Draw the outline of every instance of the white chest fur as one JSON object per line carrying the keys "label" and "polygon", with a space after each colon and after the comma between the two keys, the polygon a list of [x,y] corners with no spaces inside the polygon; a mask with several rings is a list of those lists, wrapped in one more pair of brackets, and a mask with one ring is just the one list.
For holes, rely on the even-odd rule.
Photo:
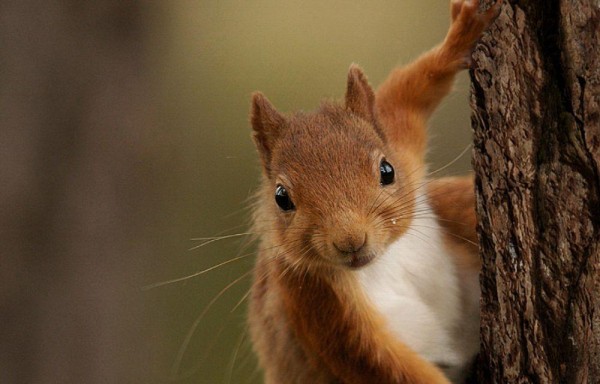
{"label": "white chest fur", "polygon": [[[455,382],[460,381],[464,370],[477,352],[479,347],[478,286],[477,281],[466,284],[460,282],[454,261],[454,257],[444,245],[443,233],[424,197],[419,199],[416,212],[428,212],[415,218],[408,232],[390,246],[385,253],[373,262],[357,272],[360,283],[366,295],[383,315],[393,333],[427,360],[445,367],[446,374]],[[465,285],[477,291],[468,293],[463,292]],[[465,304],[465,296],[469,302]]]}

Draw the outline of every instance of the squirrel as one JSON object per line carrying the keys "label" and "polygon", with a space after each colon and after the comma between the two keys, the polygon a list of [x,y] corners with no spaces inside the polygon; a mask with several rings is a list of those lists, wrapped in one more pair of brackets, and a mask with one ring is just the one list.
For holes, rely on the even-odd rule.
{"label": "squirrel", "polygon": [[452,0],[450,6],[452,21],[444,41],[408,65],[394,69],[375,93],[360,68],[353,64],[349,69],[344,103],[324,102],[316,112],[281,115],[262,93],[253,93],[250,120],[263,171],[253,218],[255,231],[261,235],[250,296],[248,320],[252,341],[267,383],[461,383],[479,350],[479,272],[473,179],[469,177],[429,179],[426,170],[427,120],[446,94],[450,93],[456,73],[471,66],[470,55],[481,35],[499,14],[502,0],[497,0],[487,11],[479,11],[479,0]]}

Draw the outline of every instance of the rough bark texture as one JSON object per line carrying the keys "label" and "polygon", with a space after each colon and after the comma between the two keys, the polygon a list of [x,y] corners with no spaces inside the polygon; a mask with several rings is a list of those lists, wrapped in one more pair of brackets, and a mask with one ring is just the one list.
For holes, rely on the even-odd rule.
{"label": "rough bark texture", "polygon": [[143,319],[142,304],[135,292],[139,291],[139,278],[146,245],[144,210],[152,207],[151,197],[156,188],[143,180],[147,146],[143,139],[148,128],[146,110],[150,108],[144,76],[144,12],[140,0],[108,0],[89,2],[50,0],[5,0],[0,7],[0,177],[0,383],[94,383],[149,382],[144,376],[148,361],[149,342],[144,339],[140,326]]}
{"label": "rough bark texture", "polygon": [[595,0],[505,1],[502,13],[475,53],[475,68],[472,72],[472,96],[477,205],[481,251],[483,261],[480,383],[600,383],[600,161],[600,4]]}

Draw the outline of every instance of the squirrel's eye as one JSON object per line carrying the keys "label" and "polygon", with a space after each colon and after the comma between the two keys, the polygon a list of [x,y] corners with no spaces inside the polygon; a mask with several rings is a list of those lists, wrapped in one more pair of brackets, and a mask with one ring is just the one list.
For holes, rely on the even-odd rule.
{"label": "squirrel's eye", "polygon": [[388,185],[392,183],[393,183],[395,173],[393,168],[391,164],[384,159],[384,160],[381,161],[380,166],[380,184],[383,185]]}
{"label": "squirrel's eye", "polygon": [[275,199],[277,204],[282,210],[287,211],[293,210],[295,207],[291,199],[288,194],[287,190],[282,185],[278,185],[275,192]]}

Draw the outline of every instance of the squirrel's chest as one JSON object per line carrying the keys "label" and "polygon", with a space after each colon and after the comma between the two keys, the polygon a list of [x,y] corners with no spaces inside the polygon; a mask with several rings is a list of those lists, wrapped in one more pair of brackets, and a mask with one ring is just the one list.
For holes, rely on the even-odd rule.
{"label": "squirrel's chest", "polygon": [[[478,336],[479,318],[473,319],[471,313],[464,308],[464,293],[457,275],[453,256],[444,244],[441,228],[434,218],[416,218],[407,233],[389,247],[385,253],[371,264],[357,272],[361,287],[366,295],[387,321],[391,331],[404,342],[429,361],[445,366],[458,367],[468,364],[478,349]],[[465,336],[473,333],[473,338]],[[466,337],[473,341],[465,342]]]}

